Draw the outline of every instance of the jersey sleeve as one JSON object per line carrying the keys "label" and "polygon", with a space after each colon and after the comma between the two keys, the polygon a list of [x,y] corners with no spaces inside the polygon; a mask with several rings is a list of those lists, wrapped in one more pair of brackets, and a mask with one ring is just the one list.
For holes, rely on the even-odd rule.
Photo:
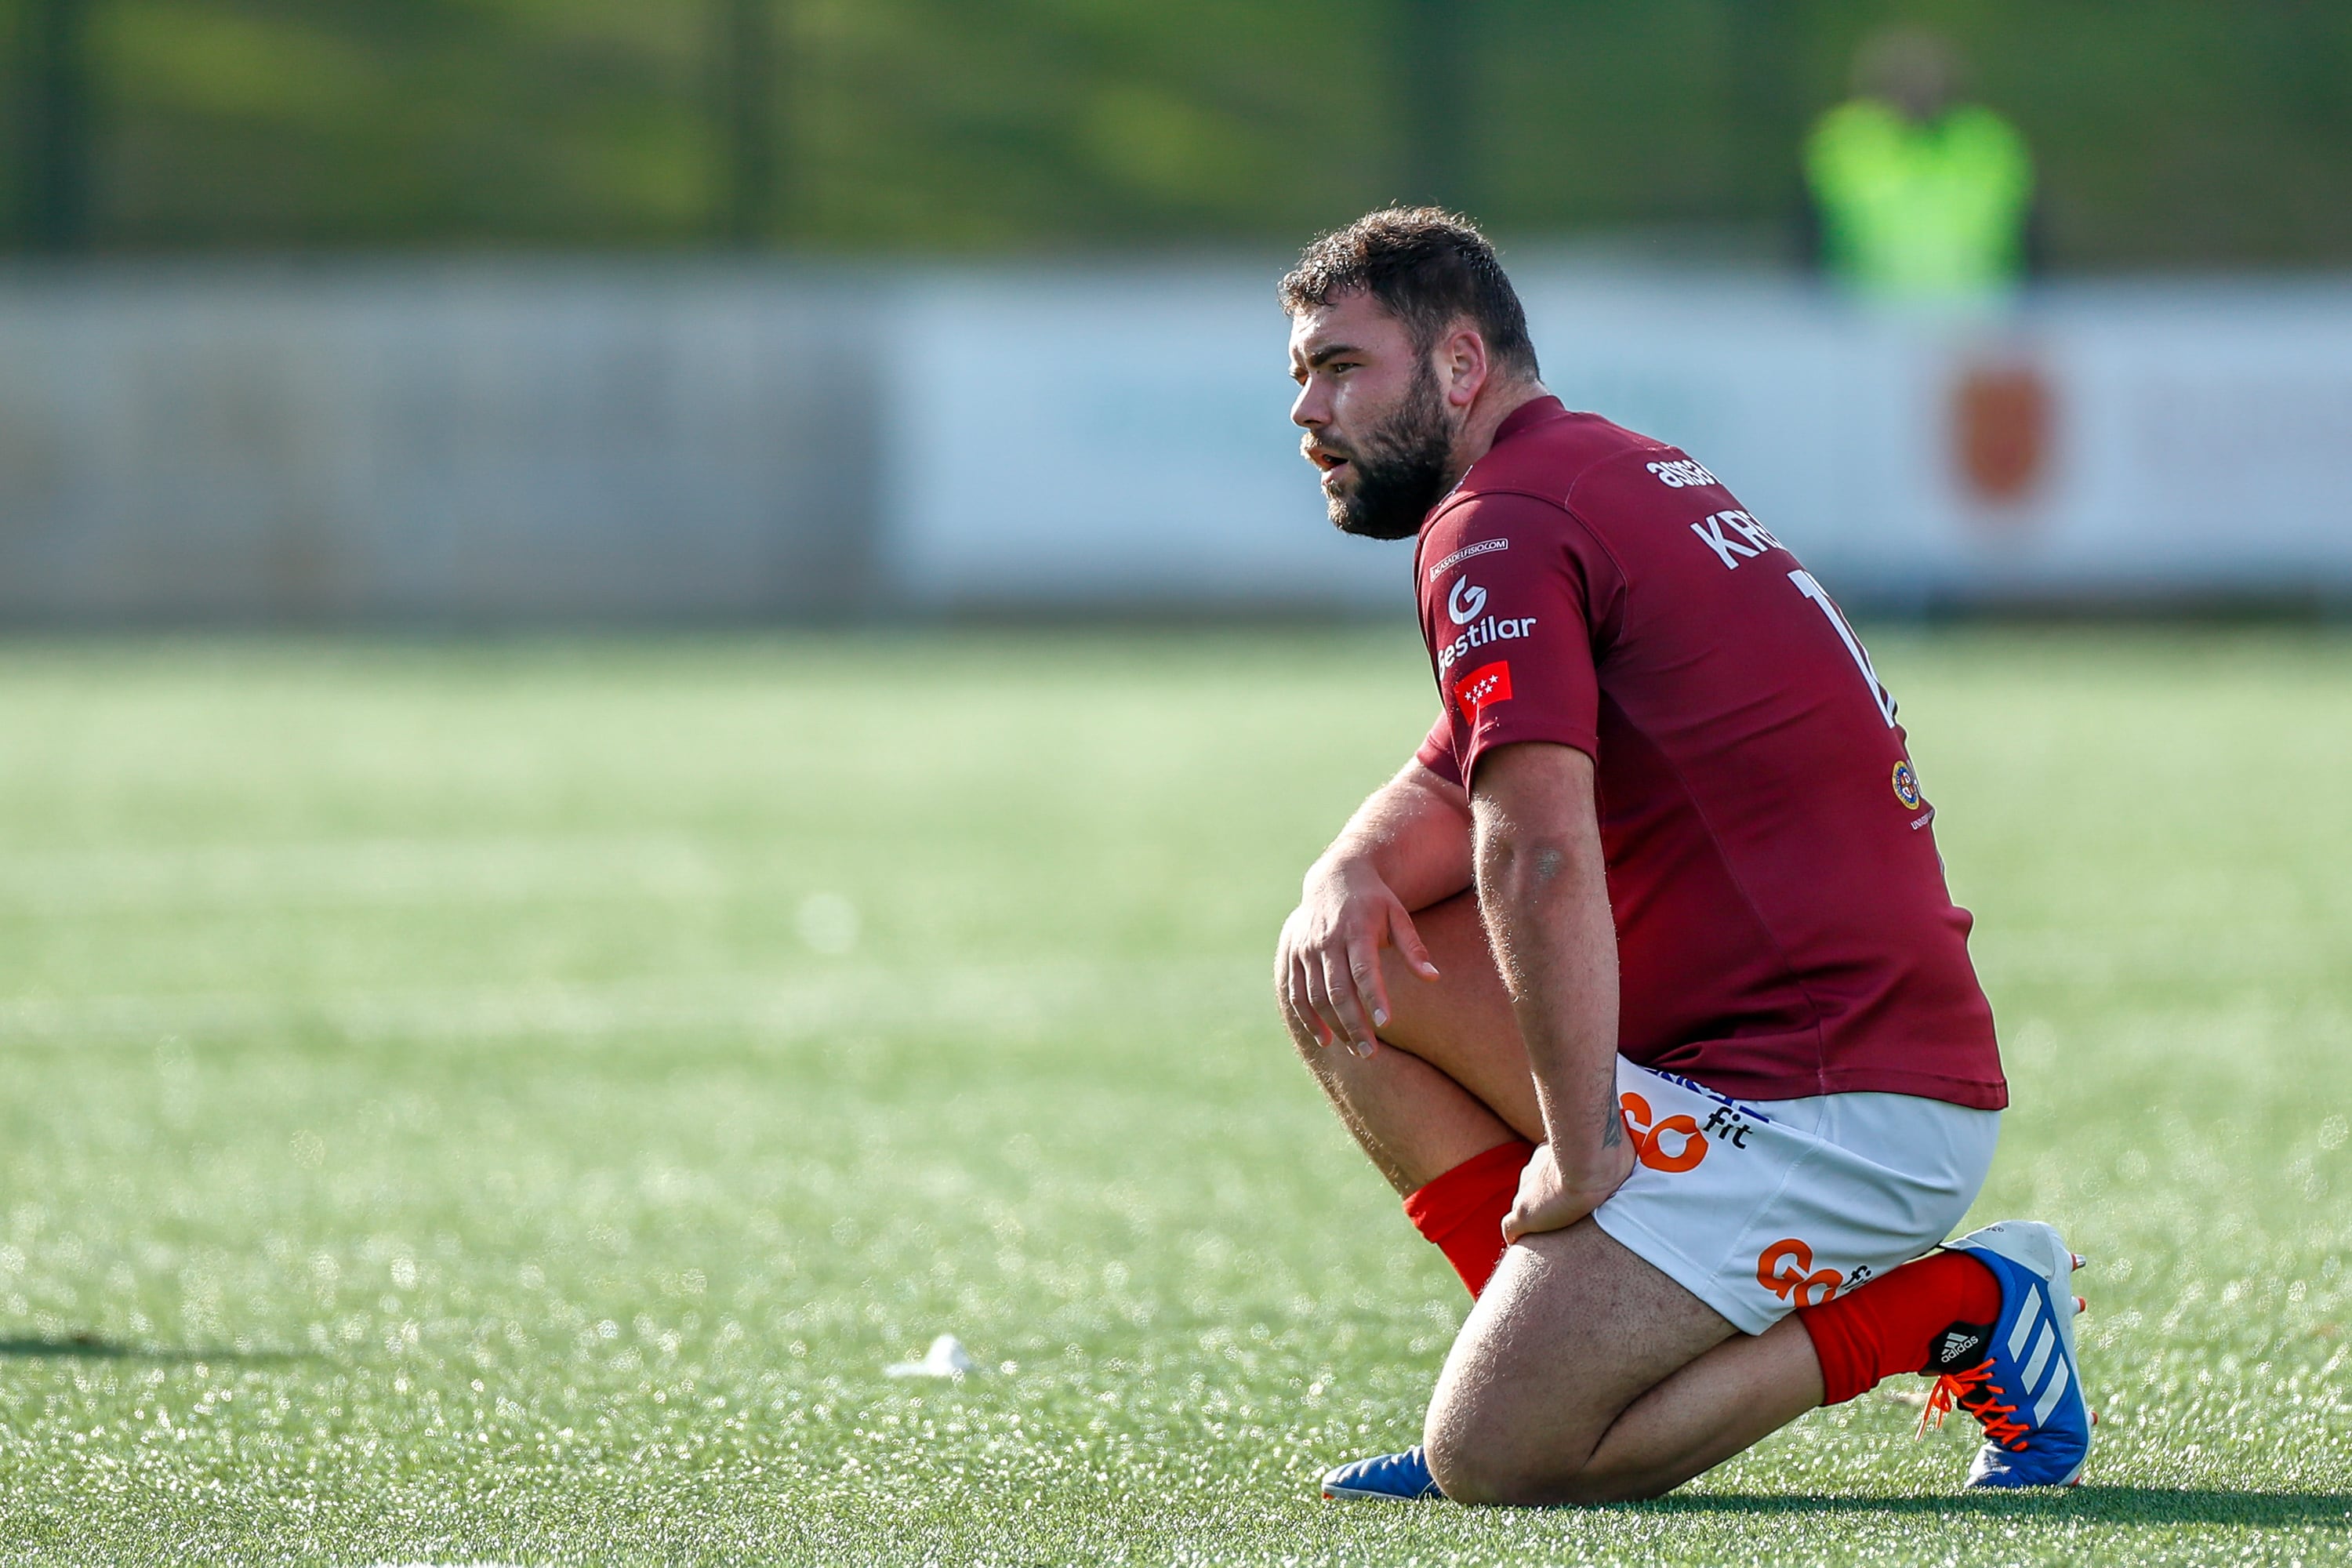
{"label": "jersey sleeve", "polygon": [[1428,735],[1415,752],[1414,760],[1433,773],[1458,787],[1463,782],[1462,769],[1454,754],[1451,719],[1441,711]]}
{"label": "jersey sleeve", "polygon": [[1452,758],[1465,784],[1473,777],[1479,757],[1496,746],[1532,741],[1565,744],[1597,757],[1600,695],[1593,627],[1607,618],[1598,608],[1620,579],[1612,563],[1576,520],[1561,507],[1531,496],[1506,492],[1474,496],[1441,517],[1423,559],[1435,561],[1420,585],[1423,618],[1444,700]]}

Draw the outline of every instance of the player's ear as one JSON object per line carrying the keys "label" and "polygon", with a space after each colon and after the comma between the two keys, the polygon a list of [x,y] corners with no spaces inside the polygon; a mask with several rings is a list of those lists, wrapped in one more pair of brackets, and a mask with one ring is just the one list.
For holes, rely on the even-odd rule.
{"label": "player's ear", "polygon": [[1483,336],[1470,324],[1463,321],[1445,336],[1440,346],[1441,380],[1445,388],[1447,404],[1463,409],[1475,401],[1489,377],[1491,367]]}

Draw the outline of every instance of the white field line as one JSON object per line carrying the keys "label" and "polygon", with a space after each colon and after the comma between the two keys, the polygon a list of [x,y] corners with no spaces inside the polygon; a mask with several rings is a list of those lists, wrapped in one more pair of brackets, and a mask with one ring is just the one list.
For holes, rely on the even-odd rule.
{"label": "white field line", "polygon": [[244,1037],[297,1027],[322,1032],[356,1043],[599,1037],[646,1032],[737,1030],[782,1043],[857,1031],[944,1027],[996,1039],[1028,1035],[1078,1013],[1089,1027],[1115,1030],[1138,1012],[1181,1010],[1186,995],[1258,984],[1258,976],[1223,961],[1185,959],[1150,963],[1066,962],[911,969],[865,965],[804,976],[667,976],[600,983],[543,983],[500,986],[400,988],[301,994],[226,992],[0,999],[0,1045],[78,1044]]}

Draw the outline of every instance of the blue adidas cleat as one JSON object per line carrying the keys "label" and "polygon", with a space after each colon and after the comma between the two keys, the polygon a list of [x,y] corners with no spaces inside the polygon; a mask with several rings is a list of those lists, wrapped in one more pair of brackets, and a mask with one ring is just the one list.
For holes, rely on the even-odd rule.
{"label": "blue adidas cleat", "polygon": [[1417,1445],[1402,1453],[1368,1458],[1335,1468],[1322,1477],[1321,1492],[1324,1499],[1373,1499],[1390,1500],[1443,1500],[1444,1495],[1433,1479],[1421,1447]]}
{"label": "blue adidas cleat", "polygon": [[2010,1221],[1993,1224],[1945,1245],[1948,1249],[1970,1254],[1992,1270],[2001,1288],[2002,1310],[1992,1326],[1955,1324],[1936,1348],[1941,1370],[1921,1425],[1957,1406],[1977,1418],[1987,1434],[1966,1482],[1971,1488],[2057,1487],[2079,1484],[2095,1419],[2085,1405],[2076,1356],[2073,1319],[2084,1305],[2069,1289],[2072,1271],[2082,1264],[2052,1226],[2038,1222]]}

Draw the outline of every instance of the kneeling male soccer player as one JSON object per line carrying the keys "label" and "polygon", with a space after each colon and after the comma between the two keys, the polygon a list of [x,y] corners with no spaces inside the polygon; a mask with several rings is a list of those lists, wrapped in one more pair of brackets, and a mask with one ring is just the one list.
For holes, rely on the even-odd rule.
{"label": "kneeling male soccer player", "polygon": [[1302,444],[1343,531],[1417,542],[1413,581],[1444,711],[1414,759],[1365,803],[1311,870],[1280,941],[1276,983],[1290,1032],[1344,1121],[1477,1299],[1437,1381],[1421,1447],[1331,1471],[1325,1494],[1546,1505],[1661,1495],[1818,1405],[1852,1399],[1893,1373],[1938,1374],[1928,1408],[1970,1412],[1986,1432],[1969,1484],[2011,1488],[2074,1482],[2091,1436],[2074,1348],[2073,1255],[2048,1225],[2007,1221],[1945,1243],[1981,1186],[2007,1098],[1990,1013],[1965,950],[1970,918],[1951,901],[1895,705],[1848,624],[1800,562],[1699,461],[1547,395],[1515,291],[1474,226],[1430,208],[1380,211],[1316,242],[1282,282]]}

